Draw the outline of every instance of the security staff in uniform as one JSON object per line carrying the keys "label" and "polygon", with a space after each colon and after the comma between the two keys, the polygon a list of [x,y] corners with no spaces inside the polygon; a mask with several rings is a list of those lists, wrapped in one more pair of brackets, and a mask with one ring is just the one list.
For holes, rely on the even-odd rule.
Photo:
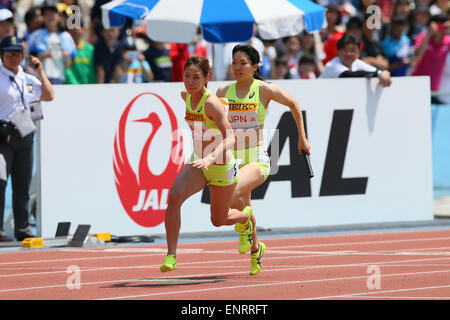
{"label": "security staff in uniform", "polygon": [[54,95],[52,86],[44,72],[40,60],[32,56],[30,65],[37,77],[25,73],[20,65],[24,58],[24,49],[19,39],[15,36],[5,36],[0,43],[0,56],[2,63],[0,67],[0,241],[12,241],[5,233],[3,227],[5,200],[5,190],[8,177],[11,176],[12,188],[12,204],[13,208],[15,237],[19,241],[33,236],[29,221],[29,194],[32,175],[33,161],[33,148],[35,127],[31,117],[31,109],[34,103],[53,100]]}

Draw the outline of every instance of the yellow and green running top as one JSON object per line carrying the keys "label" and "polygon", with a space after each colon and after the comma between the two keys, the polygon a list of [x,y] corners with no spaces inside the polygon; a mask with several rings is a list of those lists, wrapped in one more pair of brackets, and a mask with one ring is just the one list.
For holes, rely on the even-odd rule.
{"label": "yellow and green running top", "polygon": [[236,82],[232,83],[229,87],[225,95],[228,100],[228,119],[233,129],[254,129],[264,124],[264,122],[266,115],[266,108],[262,103],[260,99],[259,89],[260,87],[260,80],[255,79],[252,84],[246,96],[242,99],[236,96]]}

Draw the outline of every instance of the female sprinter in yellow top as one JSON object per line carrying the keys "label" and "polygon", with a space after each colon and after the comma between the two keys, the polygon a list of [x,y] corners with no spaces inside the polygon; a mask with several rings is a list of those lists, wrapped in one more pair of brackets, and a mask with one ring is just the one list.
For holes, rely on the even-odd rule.
{"label": "female sprinter in yellow top", "polygon": [[206,88],[210,72],[209,62],[205,57],[191,56],[185,64],[183,78],[185,87],[180,94],[186,105],[185,119],[192,130],[194,149],[190,162],[183,167],[172,185],[168,199],[168,205],[165,215],[165,224],[168,252],[163,265],[159,268],[163,272],[176,270],[176,251],[181,223],[180,210],[184,201],[194,194],[200,191],[209,184],[210,196],[211,203],[210,208],[211,220],[214,226],[241,224],[246,227],[248,235],[244,246],[247,251],[252,246],[251,237],[252,230],[250,220],[251,212],[246,212],[235,209],[230,209],[238,178],[239,170],[233,155],[234,136],[233,131],[227,117],[226,107],[213,92]]}
{"label": "female sprinter in yellow top", "polygon": [[[249,45],[238,45],[233,48],[232,55],[232,72],[237,82],[221,86],[216,93],[218,97],[224,97],[228,99],[229,110],[228,117],[236,138],[234,149],[234,155],[239,164],[240,172],[234,198],[231,207],[240,210],[251,212],[251,191],[263,183],[267,178],[270,172],[270,161],[264,147],[263,132],[265,116],[270,101],[273,100],[288,107],[296,123],[298,131],[298,151],[300,155],[304,149],[310,155],[310,146],[305,133],[303,119],[299,103],[295,98],[275,84],[264,81],[258,66],[260,59],[258,51]],[[255,226],[256,222],[253,212],[251,215],[251,224],[253,228],[251,254],[251,267],[250,274],[257,274],[261,269],[265,245],[258,240]],[[240,238],[245,238],[244,229],[239,223],[234,227],[240,234]]]}

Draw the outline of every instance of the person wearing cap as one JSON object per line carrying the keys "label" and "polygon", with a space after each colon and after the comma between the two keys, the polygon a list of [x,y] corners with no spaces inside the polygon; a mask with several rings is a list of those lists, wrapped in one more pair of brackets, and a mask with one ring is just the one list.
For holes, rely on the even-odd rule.
{"label": "person wearing cap", "polygon": [[4,37],[9,35],[13,35],[15,32],[13,20],[14,18],[13,14],[10,10],[6,9],[0,9],[0,40]]}
{"label": "person wearing cap", "polygon": [[32,175],[33,162],[34,124],[31,118],[32,109],[41,101],[51,101],[54,95],[52,86],[43,70],[40,60],[34,56],[30,57],[36,77],[32,75],[25,73],[20,65],[24,57],[24,48],[16,36],[5,36],[0,43],[0,56],[2,63],[0,67],[0,241],[13,241],[5,233],[3,227],[5,200],[5,193],[8,177],[11,176],[15,238],[19,241],[33,236],[29,221],[29,194]]}

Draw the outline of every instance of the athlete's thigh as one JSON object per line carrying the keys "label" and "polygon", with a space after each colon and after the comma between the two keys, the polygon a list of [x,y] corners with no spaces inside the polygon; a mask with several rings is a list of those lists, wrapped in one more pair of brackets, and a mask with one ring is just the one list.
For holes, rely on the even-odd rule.
{"label": "athlete's thigh", "polygon": [[189,164],[186,164],[177,176],[175,180],[172,185],[170,193],[172,197],[173,196],[180,197],[182,201],[186,200],[188,198],[192,195],[202,190],[207,184],[206,180],[201,169],[196,168]]}
{"label": "athlete's thigh", "polygon": [[232,203],[233,197],[237,183],[233,184],[228,186],[221,186],[209,185],[210,195],[211,216],[225,219],[228,215],[228,212]]}
{"label": "athlete's thigh", "polygon": [[239,177],[235,191],[236,195],[240,196],[249,195],[251,191],[263,183],[265,179],[260,167],[256,163],[251,163],[246,165],[239,169]]}

